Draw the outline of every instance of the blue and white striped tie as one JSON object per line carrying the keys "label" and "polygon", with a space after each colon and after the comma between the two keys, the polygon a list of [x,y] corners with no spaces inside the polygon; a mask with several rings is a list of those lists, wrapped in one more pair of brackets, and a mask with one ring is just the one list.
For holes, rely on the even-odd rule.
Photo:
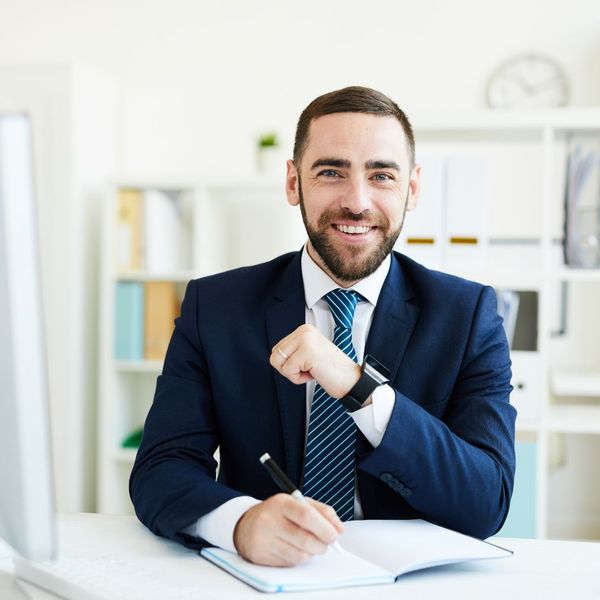
{"label": "blue and white striped tie", "polygon": [[[333,507],[342,521],[352,520],[354,512],[355,456],[356,424],[339,400],[331,397],[316,383],[308,428],[303,490],[303,494]],[[325,296],[335,322],[333,342],[357,363],[357,356],[352,343],[352,326],[356,306],[361,297],[358,293],[351,290],[336,289]]]}

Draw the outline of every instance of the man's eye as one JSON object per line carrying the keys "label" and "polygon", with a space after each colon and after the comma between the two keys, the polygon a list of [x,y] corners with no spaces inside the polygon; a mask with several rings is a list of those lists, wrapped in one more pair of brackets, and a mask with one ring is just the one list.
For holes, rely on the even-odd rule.
{"label": "man's eye", "polygon": [[339,174],[334,170],[330,169],[326,169],[319,172],[318,175],[320,176],[322,175],[326,177],[331,177],[336,178],[334,177],[339,177]]}
{"label": "man's eye", "polygon": [[373,178],[377,181],[386,181],[394,179],[389,175],[385,173],[378,173],[373,176]]}

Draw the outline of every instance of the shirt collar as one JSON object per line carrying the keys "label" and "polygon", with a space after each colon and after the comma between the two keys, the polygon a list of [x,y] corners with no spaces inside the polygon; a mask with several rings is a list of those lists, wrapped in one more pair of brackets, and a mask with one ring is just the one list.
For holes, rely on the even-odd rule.
{"label": "shirt collar", "polygon": [[[302,275],[304,284],[306,306],[310,309],[322,298],[331,291],[340,287],[337,283],[330,278],[314,261],[309,254],[305,243],[302,253],[301,262]],[[374,273],[363,279],[358,282],[350,288],[358,292],[372,305],[376,306],[382,287],[390,268],[392,258],[388,255]]]}

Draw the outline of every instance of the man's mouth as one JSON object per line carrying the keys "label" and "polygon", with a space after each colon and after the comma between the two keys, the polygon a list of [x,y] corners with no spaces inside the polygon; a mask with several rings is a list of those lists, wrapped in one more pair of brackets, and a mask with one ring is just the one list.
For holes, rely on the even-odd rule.
{"label": "man's mouth", "polygon": [[337,230],[347,234],[365,234],[370,232],[374,227],[370,226],[366,226],[346,225],[335,224],[334,226]]}

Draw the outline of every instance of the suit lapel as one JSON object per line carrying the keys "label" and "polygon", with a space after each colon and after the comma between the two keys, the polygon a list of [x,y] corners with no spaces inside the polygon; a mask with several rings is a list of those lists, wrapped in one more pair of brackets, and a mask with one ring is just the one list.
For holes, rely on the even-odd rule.
{"label": "suit lapel", "polygon": [[[295,385],[274,370],[274,374],[284,443],[285,461],[285,468],[290,479],[300,486],[305,441],[306,423],[306,385]],[[301,273],[300,252],[283,273],[274,295],[274,303],[266,310],[266,322],[268,339],[271,348],[276,345],[279,341],[305,322],[305,303],[304,288]]]}
{"label": "suit lapel", "polygon": [[417,321],[420,310],[417,304],[411,300],[414,296],[412,288],[403,275],[398,259],[392,254],[390,270],[382,288],[374,314],[364,354],[370,354],[391,371],[390,379],[393,383],[407,346]]}

